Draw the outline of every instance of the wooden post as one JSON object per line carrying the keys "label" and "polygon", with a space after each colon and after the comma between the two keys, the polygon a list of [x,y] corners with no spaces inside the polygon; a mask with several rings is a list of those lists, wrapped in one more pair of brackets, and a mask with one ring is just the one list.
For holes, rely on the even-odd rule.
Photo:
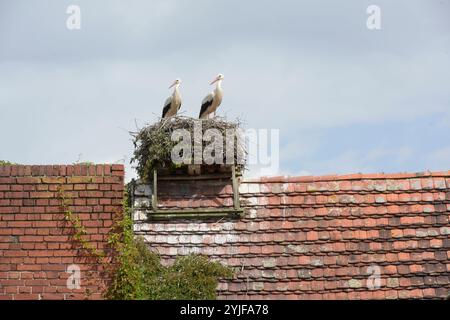
{"label": "wooden post", "polygon": [[240,208],[239,193],[236,176],[236,172],[235,165],[233,165],[232,168],[232,184],[233,192],[234,208],[235,210],[239,210]]}
{"label": "wooden post", "polygon": [[153,174],[153,190],[152,195],[153,193],[152,200],[152,208],[154,212],[156,212],[158,207],[157,198],[157,171],[158,170],[154,169]]}

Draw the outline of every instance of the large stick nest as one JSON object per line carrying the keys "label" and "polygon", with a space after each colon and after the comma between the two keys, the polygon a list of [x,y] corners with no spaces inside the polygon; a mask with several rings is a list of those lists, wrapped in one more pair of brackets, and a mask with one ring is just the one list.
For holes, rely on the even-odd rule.
{"label": "large stick nest", "polygon": [[[130,160],[137,163],[136,168],[140,178],[146,180],[151,176],[154,169],[165,169],[173,172],[187,166],[173,163],[171,156],[172,149],[178,144],[178,141],[172,141],[172,133],[178,129],[185,129],[190,133],[192,140],[191,153],[194,158],[194,125],[200,121],[202,130],[202,136],[209,129],[216,129],[221,133],[223,140],[223,144],[222,157],[224,164],[230,162],[226,157],[226,132],[232,130],[237,133],[241,128],[241,122],[239,119],[233,122],[218,117],[211,119],[201,120],[183,116],[170,117],[153,124],[145,126],[136,132],[129,132],[132,136],[135,149],[133,158]],[[241,155],[244,154],[244,162],[246,157],[245,141],[242,139],[234,138],[233,162],[238,171],[242,171],[246,168]],[[214,138],[212,141],[201,141],[202,151],[208,145],[214,142]]]}

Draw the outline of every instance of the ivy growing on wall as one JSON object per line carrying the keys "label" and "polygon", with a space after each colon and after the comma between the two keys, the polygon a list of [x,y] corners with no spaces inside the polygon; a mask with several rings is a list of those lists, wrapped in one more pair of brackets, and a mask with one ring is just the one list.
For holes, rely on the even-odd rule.
{"label": "ivy growing on wall", "polygon": [[[179,256],[172,265],[166,266],[162,265],[160,257],[157,253],[151,251],[143,239],[134,235],[127,191],[124,198],[124,214],[117,220],[109,237],[108,242],[114,252],[112,260],[104,268],[109,274],[110,282],[105,293],[105,298],[116,300],[142,300],[165,299],[185,299],[189,300],[202,299],[215,299],[218,282],[220,278],[228,278],[233,277],[234,273],[232,269],[217,262],[210,261],[207,257],[199,255]],[[70,222],[75,231],[74,239],[80,243],[81,247],[100,262],[106,256],[104,252],[99,251],[86,240],[86,232],[76,215],[69,210],[62,190],[60,196],[64,209],[66,221]]]}
{"label": "ivy growing on wall", "polygon": [[106,294],[107,299],[142,299],[146,300],[163,299],[215,299],[218,282],[219,278],[231,278],[234,273],[232,269],[217,262],[211,262],[206,256],[197,255],[179,256],[172,265],[163,266],[158,254],[149,250],[143,239],[134,235],[133,230],[133,223],[130,212],[128,197],[125,197],[124,202],[125,213],[117,225],[118,230],[111,235],[109,243],[116,249],[115,263],[116,268],[113,274],[112,281]]}
{"label": "ivy growing on wall", "polygon": [[91,257],[95,258],[99,261],[106,256],[105,255],[104,252],[97,250],[87,239],[87,232],[85,228],[82,224],[78,216],[72,212],[69,208],[68,201],[66,198],[65,194],[62,189],[58,189],[58,193],[61,201],[61,207],[62,205],[65,220],[73,227],[74,231],[73,237],[80,245],[82,249],[87,251]]}

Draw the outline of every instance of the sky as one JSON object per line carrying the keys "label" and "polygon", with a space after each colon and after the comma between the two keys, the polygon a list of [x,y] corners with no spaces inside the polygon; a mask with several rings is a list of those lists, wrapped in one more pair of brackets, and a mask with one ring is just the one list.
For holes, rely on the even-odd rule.
{"label": "sky", "polygon": [[[208,83],[219,73],[224,74],[224,100],[217,113],[231,120],[241,118],[247,128],[279,130],[279,168],[266,174],[281,175],[314,175],[365,172],[409,172],[450,170],[450,0],[350,0],[337,2],[333,0],[288,1],[188,0],[117,1],[111,0],[0,0],[0,159],[26,164],[63,164],[89,161],[99,163],[125,163],[128,178],[135,176],[130,161],[134,148],[128,132],[158,120],[164,100],[172,93],[168,88],[175,78],[181,78],[182,115],[197,116],[202,98],[213,89]],[[81,30],[69,30],[66,26],[68,5],[78,5],[81,11]],[[380,7],[381,30],[369,30],[366,24],[369,15],[366,11],[371,4]],[[259,175],[257,167],[247,175]]]}

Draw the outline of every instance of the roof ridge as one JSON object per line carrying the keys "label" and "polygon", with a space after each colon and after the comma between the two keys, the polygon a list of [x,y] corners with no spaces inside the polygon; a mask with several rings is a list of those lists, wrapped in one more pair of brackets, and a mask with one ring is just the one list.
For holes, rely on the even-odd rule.
{"label": "roof ridge", "polygon": [[336,174],[317,176],[266,176],[255,178],[244,178],[243,183],[277,183],[300,182],[314,182],[331,181],[354,180],[361,180],[365,179],[372,180],[399,179],[430,178],[428,177],[450,177],[450,170],[446,171],[437,171],[433,172],[429,171],[410,173],[406,172],[402,173],[369,173],[341,174],[343,175]]}

